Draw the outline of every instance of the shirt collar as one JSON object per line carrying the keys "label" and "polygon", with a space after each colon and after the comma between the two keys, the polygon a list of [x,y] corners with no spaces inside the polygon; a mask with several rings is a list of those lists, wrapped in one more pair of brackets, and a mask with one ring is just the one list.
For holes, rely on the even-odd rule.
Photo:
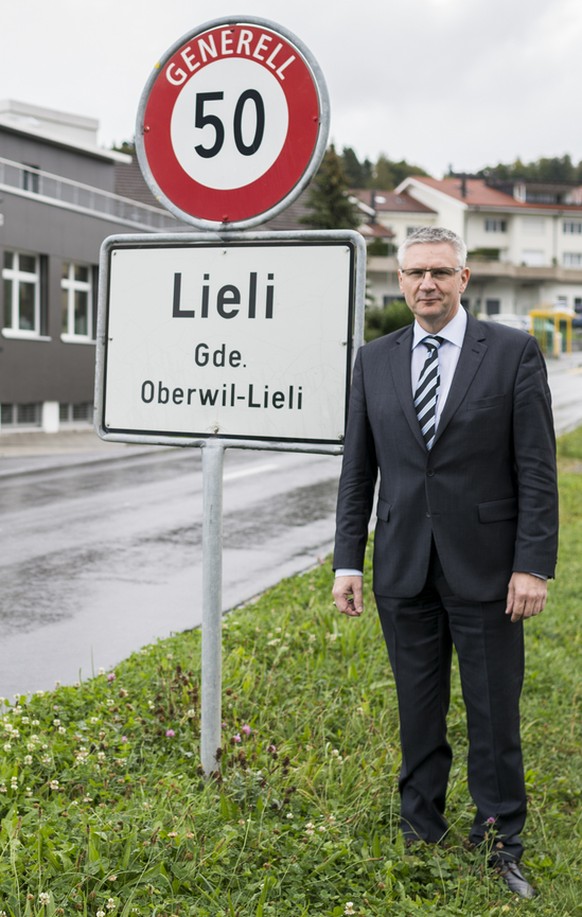
{"label": "shirt collar", "polygon": [[[467,314],[465,308],[461,306],[453,318],[438,332],[438,336],[460,348],[462,347],[467,324]],[[419,325],[415,319],[413,327],[413,339],[412,348],[414,349],[429,333]]]}

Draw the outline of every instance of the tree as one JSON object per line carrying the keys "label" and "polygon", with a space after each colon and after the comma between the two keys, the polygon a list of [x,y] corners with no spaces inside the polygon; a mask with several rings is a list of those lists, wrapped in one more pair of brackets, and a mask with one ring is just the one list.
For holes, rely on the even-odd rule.
{"label": "tree", "polygon": [[349,186],[355,188],[360,188],[364,187],[364,179],[362,167],[355,152],[351,147],[344,147],[341,156],[342,164],[345,176]]}
{"label": "tree", "polygon": [[406,160],[402,160],[398,161],[392,161],[391,164],[394,186],[396,187],[409,176],[418,175],[423,176],[427,176],[430,174],[420,167],[413,164],[409,164]]}
{"label": "tree", "polygon": [[380,154],[374,167],[373,183],[373,187],[384,190],[392,190],[395,186],[392,168],[392,164],[385,154]]}
{"label": "tree", "polygon": [[114,144],[112,148],[115,151],[134,156],[136,151],[135,145],[135,141],[124,141],[120,144]]}
{"label": "tree", "polygon": [[398,186],[404,179],[412,175],[421,175],[426,176],[429,174],[425,170],[420,167],[409,163],[405,160],[395,161],[390,159],[384,154],[380,154],[374,167],[373,181],[371,187],[384,190],[391,190]]}
{"label": "tree", "polygon": [[499,163],[495,166],[482,169],[477,173],[478,177],[504,181],[525,181],[547,183],[555,183],[578,184],[582,178],[582,163],[577,166],[573,164],[570,156],[567,154],[561,157],[543,157],[536,161],[525,163],[519,158],[510,164]]}
{"label": "tree", "polygon": [[343,168],[342,161],[332,144],[326,151],[320,167],[312,182],[307,195],[307,207],[309,211],[299,222],[314,229],[356,229],[361,221],[356,207],[350,200],[348,196],[349,185]]}
{"label": "tree", "polygon": [[367,159],[361,164],[354,150],[350,147],[344,147],[341,156],[342,163],[348,184],[352,188],[365,188],[369,187],[373,171],[372,163]]}
{"label": "tree", "polygon": [[571,157],[567,154],[561,157],[543,158],[538,161],[538,180],[542,182],[557,182],[574,183],[576,180],[576,171],[571,161]]}
{"label": "tree", "polygon": [[372,162],[367,158],[366,158],[362,164],[362,168],[365,181],[365,184],[361,187],[373,188],[373,176],[374,166]]}

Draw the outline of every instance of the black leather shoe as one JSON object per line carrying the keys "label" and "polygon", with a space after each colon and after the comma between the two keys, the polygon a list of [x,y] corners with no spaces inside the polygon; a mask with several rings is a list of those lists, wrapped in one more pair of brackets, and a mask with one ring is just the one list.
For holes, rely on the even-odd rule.
{"label": "black leather shoe", "polygon": [[522,874],[516,862],[504,861],[494,867],[511,892],[523,898],[529,899],[533,898],[537,895],[536,891]]}

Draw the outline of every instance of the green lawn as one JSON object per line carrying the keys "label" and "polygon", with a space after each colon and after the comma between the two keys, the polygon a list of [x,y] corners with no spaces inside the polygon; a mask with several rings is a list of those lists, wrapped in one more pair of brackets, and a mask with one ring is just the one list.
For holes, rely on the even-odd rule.
{"label": "green lawn", "polygon": [[5,703],[0,770],[0,917],[83,914],[92,917],[204,917],[302,917],[453,915],[477,917],[510,913],[556,917],[582,915],[581,738],[577,714],[581,684],[579,607],[582,590],[582,431],[560,440],[562,524],[559,571],[544,615],[527,623],[527,673],[523,704],[523,733],[530,805],[525,865],[542,893],[533,901],[516,900],[485,868],[483,854],[468,853],[462,844],[473,814],[466,786],[464,713],[456,676],[449,722],[455,754],[449,800],[451,849],[404,851],[398,832],[397,778],[399,758],[394,687],[371,596],[363,619],[341,618],[332,606],[330,562],[306,574],[282,582],[251,605],[229,614],[224,627],[223,749],[220,779],[204,780],[199,771],[199,697],[200,633],[196,630],[144,648],[114,670],[80,685]]}

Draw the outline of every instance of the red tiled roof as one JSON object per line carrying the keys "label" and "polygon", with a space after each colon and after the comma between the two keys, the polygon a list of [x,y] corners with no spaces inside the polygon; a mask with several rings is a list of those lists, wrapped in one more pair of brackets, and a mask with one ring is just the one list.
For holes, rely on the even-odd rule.
{"label": "red tiled roof", "polygon": [[489,187],[483,179],[457,176],[444,178],[440,180],[423,176],[413,176],[401,183],[400,188],[407,189],[400,193],[405,193],[410,187],[412,182],[417,182],[449,196],[469,207],[529,210],[581,210],[581,204],[543,203],[533,201],[525,202],[515,199],[512,195],[498,189]]}
{"label": "red tiled roof", "polygon": [[371,241],[375,239],[379,239],[381,240],[394,238],[395,234],[390,228],[376,222],[361,224],[358,228],[358,230],[365,239]]}
{"label": "red tiled roof", "polygon": [[412,180],[428,186],[470,206],[489,207],[501,207],[514,206],[523,207],[528,206],[521,202],[517,201],[510,195],[497,189],[488,187],[483,179],[451,177],[440,180],[422,176],[413,176]]}
{"label": "red tiled roof", "polygon": [[433,209],[419,202],[405,192],[399,193],[395,191],[391,191],[364,189],[354,189],[349,192],[365,205],[372,208],[379,213],[383,212],[422,213],[434,213]]}

